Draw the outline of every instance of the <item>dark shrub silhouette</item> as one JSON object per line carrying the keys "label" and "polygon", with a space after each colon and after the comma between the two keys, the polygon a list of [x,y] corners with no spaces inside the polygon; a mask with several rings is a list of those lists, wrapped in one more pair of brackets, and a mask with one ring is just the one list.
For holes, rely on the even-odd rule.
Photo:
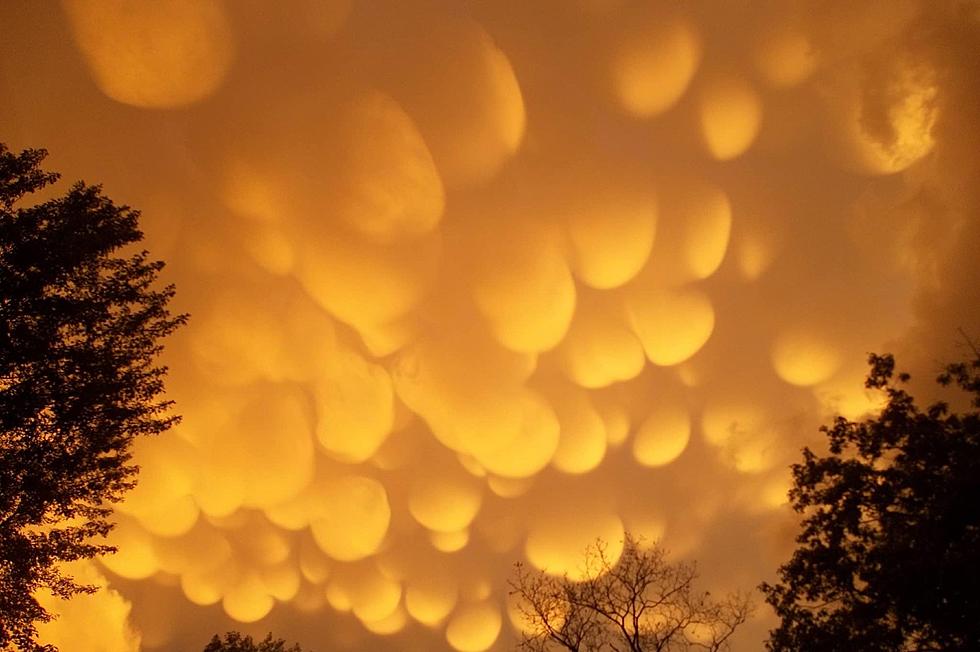
{"label": "dark shrub silhouette", "polygon": [[[839,417],[832,426],[823,428],[829,440],[829,454],[822,457],[805,448],[803,462],[792,467],[795,486],[789,492],[793,507],[804,516],[794,557],[779,569],[780,582],[760,587],[782,621],[770,634],[769,650],[798,652],[852,649],[866,652],[908,650],[980,650],[980,466],[980,414],[975,411],[955,414],[942,402],[921,410],[900,384],[908,380],[906,373],[893,380],[894,358],[872,355],[867,386],[885,391],[888,402],[877,417],[856,423]],[[980,407],[980,358],[979,354],[970,361],[949,366],[938,380],[942,385],[955,385],[968,394],[974,408]]]}
{"label": "dark shrub silhouette", "polygon": [[166,369],[155,364],[161,340],[184,322],[186,316],[171,316],[166,307],[174,293],[173,287],[154,288],[162,263],[148,260],[146,252],[123,255],[118,250],[141,240],[136,211],[114,205],[97,187],[76,183],[65,195],[38,203],[33,195],[58,178],[39,167],[46,152],[31,149],[15,155],[0,143],[0,649],[39,650],[35,625],[52,618],[31,594],[44,588],[63,598],[96,589],[78,584],[60,570],[59,563],[92,557],[112,550],[92,540],[107,535],[112,504],[133,486],[137,469],[130,461],[130,444],[136,436],[159,434],[176,422],[161,396]]}

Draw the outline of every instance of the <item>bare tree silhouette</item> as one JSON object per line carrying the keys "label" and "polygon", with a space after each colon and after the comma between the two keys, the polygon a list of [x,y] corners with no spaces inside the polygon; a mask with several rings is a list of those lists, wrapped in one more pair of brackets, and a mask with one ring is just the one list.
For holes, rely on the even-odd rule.
{"label": "bare tree silhouette", "polygon": [[709,593],[696,590],[695,584],[698,574],[694,563],[669,563],[666,551],[656,546],[645,547],[627,533],[619,560],[610,557],[608,543],[598,540],[585,550],[580,580],[529,570],[524,564],[517,564],[510,585],[523,621],[522,649],[534,652],[550,650],[633,652],[699,650],[713,652],[728,649],[731,636],[750,614],[753,608],[748,594],[736,593],[716,601]]}

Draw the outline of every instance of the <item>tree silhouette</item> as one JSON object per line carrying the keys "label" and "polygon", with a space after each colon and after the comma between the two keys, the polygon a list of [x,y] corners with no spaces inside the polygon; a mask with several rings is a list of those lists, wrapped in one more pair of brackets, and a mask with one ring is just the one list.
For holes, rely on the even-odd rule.
{"label": "tree silhouette", "polygon": [[[792,467],[795,485],[789,495],[795,510],[805,515],[792,559],[779,569],[780,582],[760,587],[782,621],[770,634],[768,649],[779,651],[816,651],[849,649],[867,651],[980,650],[980,466],[980,414],[976,411],[955,414],[945,403],[936,403],[921,412],[910,395],[893,381],[894,358],[872,355],[866,386],[886,391],[887,403],[878,416],[858,423],[838,417],[832,426],[822,428],[829,440],[829,455],[821,457],[805,448],[803,462]],[[969,394],[974,409],[980,407],[980,354],[971,361],[950,365],[937,381],[944,385],[954,384]],[[909,377],[901,373],[896,380],[903,384]]]}
{"label": "tree silhouette", "polygon": [[719,601],[695,589],[696,567],[690,563],[670,564],[665,551],[657,547],[644,548],[627,533],[621,557],[614,561],[609,554],[608,545],[600,540],[585,550],[580,582],[566,575],[559,577],[540,571],[530,571],[522,564],[518,564],[510,584],[522,621],[521,649],[537,652],[549,650],[636,652],[682,650],[700,650],[715,651],[729,649],[729,638],[751,613],[751,604],[748,595],[734,594]]}
{"label": "tree silhouette", "polygon": [[202,652],[303,652],[298,644],[288,647],[285,641],[281,639],[273,640],[271,632],[260,643],[255,643],[250,636],[244,636],[238,632],[227,632],[223,639],[216,635],[212,639]]}
{"label": "tree silhouette", "polygon": [[129,460],[133,437],[161,433],[177,420],[168,413],[169,403],[160,399],[166,369],[155,365],[161,339],[185,322],[185,316],[171,316],[166,307],[175,292],[172,286],[153,289],[163,263],[148,261],[146,252],[122,256],[117,251],[142,239],[136,211],[114,205],[98,188],[77,183],[63,196],[38,203],[32,195],[59,178],[39,168],[45,151],[28,150],[15,155],[0,143],[0,649],[52,650],[36,643],[36,624],[52,618],[33,596],[43,588],[63,598],[96,589],[77,584],[59,568],[61,563],[108,553],[112,548],[92,541],[110,531],[111,505],[133,486],[137,469]]}

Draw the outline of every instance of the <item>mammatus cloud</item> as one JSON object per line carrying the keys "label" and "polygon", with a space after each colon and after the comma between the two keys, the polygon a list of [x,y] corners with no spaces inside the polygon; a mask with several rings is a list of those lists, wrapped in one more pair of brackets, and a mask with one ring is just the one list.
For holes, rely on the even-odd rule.
{"label": "mammatus cloud", "polygon": [[137,652],[140,648],[140,635],[133,628],[129,620],[131,604],[114,589],[109,587],[106,578],[93,562],[84,561],[70,564],[70,573],[79,583],[99,587],[99,591],[89,595],[82,594],[68,601],[61,600],[48,594],[40,597],[41,606],[56,617],[51,621],[38,626],[39,639],[62,650],[77,650],[81,652]]}
{"label": "mammatus cloud", "polygon": [[[584,548],[600,536],[615,548],[626,530],[701,562],[708,589],[750,588],[771,575],[792,546],[793,517],[786,508],[787,467],[834,412],[856,417],[878,404],[862,387],[867,352],[895,350],[925,379],[956,353],[957,326],[977,337],[978,81],[973,59],[980,39],[978,12],[969,2],[689,4],[589,0],[522,3],[179,2],[65,2],[0,7],[8,38],[0,47],[0,122],[11,147],[44,146],[64,176],[104,182],[108,195],[142,209],[148,249],[164,260],[192,322],[168,347],[169,390],[185,419],[171,433],[136,445],[141,482],[121,506],[112,540],[120,552],[100,562],[113,589],[73,604],[44,634],[65,649],[77,650],[95,621],[75,618],[76,609],[106,617],[102,650],[190,650],[224,628],[269,631],[320,650],[505,650],[519,627],[505,587],[512,562],[575,574]],[[736,640],[736,650],[758,649],[771,618],[762,608]]]}

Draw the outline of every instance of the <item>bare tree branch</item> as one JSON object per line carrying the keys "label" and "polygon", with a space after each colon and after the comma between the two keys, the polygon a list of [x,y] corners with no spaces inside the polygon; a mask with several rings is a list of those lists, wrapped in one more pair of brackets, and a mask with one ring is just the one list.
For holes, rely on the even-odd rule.
{"label": "bare tree branch", "polygon": [[696,566],[688,563],[670,564],[665,551],[655,546],[647,548],[627,534],[620,557],[612,559],[607,542],[598,540],[584,551],[580,580],[531,570],[519,563],[509,584],[526,631],[519,648],[531,652],[546,652],[553,649],[596,652],[607,650],[614,652],[662,652],[700,650],[722,652],[729,649],[731,636],[747,619],[754,608],[748,593],[735,593],[717,602],[707,593],[695,592]]}

